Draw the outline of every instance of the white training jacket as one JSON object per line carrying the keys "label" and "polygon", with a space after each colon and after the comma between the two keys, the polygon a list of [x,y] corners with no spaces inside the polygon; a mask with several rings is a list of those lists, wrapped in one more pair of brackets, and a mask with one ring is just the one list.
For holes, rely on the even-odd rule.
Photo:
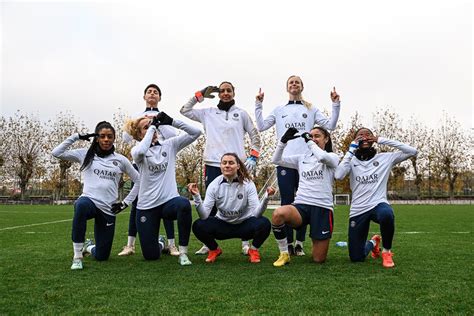
{"label": "white training jacket", "polygon": [[[340,102],[336,102],[332,103],[332,113],[330,118],[327,118],[320,110],[313,106],[309,109],[303,104],[295,103],[290,103],[285,105],[277,106],[264,120],[262,112],[262,102],[256,100],[255,107],[255,112],[257,128],[261,132],[266,130],[276,124],[276,133],[277,141],[279,141],[288,128],[293,127],[297,129],[300,133],[309,132],[316,124],[330,131],[335,129],[340,110]],[[289,143],[286,147],[283,153],[283,158],[288,155],[303,154],[307,151],[303,138],[297,138]]]}
{"label": "white training jacket", "polygon": [[217,207],[217,212],[216,217],[230,224],[238,224],[251,217],[260,217],[266,209],[268,201],[268,196],[266,192],[261,202],[259,201],[257,191],[255,185],[252,181],[245,181],[241,185],[236,178],[230,184],[222,174],[211,182],[207,188],[204,202],[203,203],[200,194],[193,195],[194,202],[199,215],[201,219],[207,219],[214,205]]}
{"label": "white training jacket", "polygon": [[[311,205],[333,210],[333,201],[332,188],[334,180],[334,174],[339,161],[338,156],[334,153],[329,153],[323,150],[312,141],[308,141],[305,145],[306,149],[306,153],[301,155],[288,155],[283,158],[283,152],[287,144],[280,141],[277,146],[271,162],[277,165],[298,170],[299,176],[299,182],[294,204],[302,204]],[[290,143],[297,139],[288,141]]]}
{"label": "white training jacket", "polygon": [[151,146],[156,127],[151,125],[142,141],[132,148],[131,154],[140,172],[140,177],[137,208],[141,210],[147,210],[159,206],[173,198],[179,196],[177,189],[176,178],[176,156],[178,152],[198,138],[201,134],[200,129],[196,128],[181,121],[174,119],[172,126],[187,132],[178,136],[170,138],[158,144]]}
{"label": "white training jacket", "polygon": [[401,150],[396,152],[390,152],[378,153],[371,159],[367,161],[362,161],[349,152],[347,152],[337,168],[335,174],[336,180],[342,180],[349,172],[350,176],[350,185],[352,193],[352,198],[349,217],[357,216],[371,210],[378,204],[383,202],[388,203],[387,196],[387,184],[391,169],[394,165],[411,157],[417,155],[417,149],[395,140],[390,140],[382,137],[378,137],[378,144],[391,146]]}
{"label": "white training jacket", "polygon": [[219,167],[222,155],[229,152],[236,153],[242,161],[246,161],[247,155],[245,152],[245,133],[248,133],[251,141],[251,149],[260,152],[261,143],[259,134],[252,120],[246,111],[234,105],[227,111],[220,110],[216,107],[200,109],[194,109],[193,107],[197,102],[196,97],[192,97],[180,110],[181,114],[190,119],[202,123],[205,131],[206,139],[206,144],[203,156],[204,163],[210,166]]}
{"label": "white training jacket", "polygon": [[[116,152],[103,158],[95,155],[90,165],[82,171],[83,191],[81,195],[90,199],[96,207],[108,215],[115,216],[111,209],[111,205],[118,201],[119,194],[118,192],[119,182],[123,173],[127,173],[134,182],[139,181],[140,175],[133,167],[129,160],[124,156]],[[85,158],[88,149],[81,149],[67,150],[75,141],[79,140],[79,134],[75,133],[69,137],[59,145],[52,150],[52,155],[57,158],[82,164]],[[135,197],[130,193],[123,201],[128,205],[132,203]]]}

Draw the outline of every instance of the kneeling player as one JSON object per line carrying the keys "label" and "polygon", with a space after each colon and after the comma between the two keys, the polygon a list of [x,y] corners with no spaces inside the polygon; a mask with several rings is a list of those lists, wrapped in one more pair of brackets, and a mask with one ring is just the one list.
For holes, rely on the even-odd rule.
{"label": "kneeling player", "polygon": [[[341,180],[350,172],[350,185],[352,192],[352,199],[349,217],[349,255],[352,262],[364,261],[370,251],[373,258],[378,258],[380,254],[379,244],[382,238],[383,249],[382,254],[383,266],[387,268],[394,267],[391,249],[394,233],[394,216],[392,207],[388,204],[387,195],[387,184],[391,169],[396,164],[416,155],[418,150],[410,146],[397,141],[375,136],[368,128],[360,128],[355,134],[354,140],[351,144],[348,151],[336,170],[335,179]],[[380,225],[381,237],[375,234],[371,240],[367,240],[371,220]],[[372,145],[376,142],[382,145],[394,147],[401,151],[378,153]]]}
{"label": "kneeling player", "polygon": [[309,133],[305,132],[301,136],[306,142],[307,150],[304,154],[281,157],[288,141],[299,137],[297,129],[293,128],[288,129],[281,139],[274,154],[272,162],[277,165],[299,170],[299,182],[294,204],[281,206],[274,211],[272,218],[272,227],[280,252],[279,258],[272,264],[276,267],[280,267],[290,262],[286,233],[286,225],[297,229],[306,225],[310,224],[310,236],[312,240],[312,256],[314,262],[323,263],[326,259],[333,228],[333,208],[332,187],[334,179],[334,173],[338,163],[338,156],[332,152],[332,143],[329,132],[321,127],[315,127]]}

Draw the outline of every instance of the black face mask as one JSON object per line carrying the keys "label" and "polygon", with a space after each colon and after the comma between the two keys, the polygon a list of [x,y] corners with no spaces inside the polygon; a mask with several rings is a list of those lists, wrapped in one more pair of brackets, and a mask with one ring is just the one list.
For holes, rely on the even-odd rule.
{"label": "black face mask", "polygon": [[360,148],[360,147],[355,151],[354,155],[361,161],[367,161],[373,158],[377,152],[376,153],[376,149],[372,147],[366,148]]}
{"label": "black face mask", "polygon": [[95,153],[96,155],[102,158],[103,158],[109,155],[114,153],[115,149],[115,147],[113,146],[108,150],[102,150],[98,144],[95,151]]}
{"label": "black face mask", "polygon": [[234,105],[235,104],[235,100],[230,100],[232,101],[226,102],[220,101],[218,105],[217,106],[220,110],[227,111],[231,108],[230,107]]}

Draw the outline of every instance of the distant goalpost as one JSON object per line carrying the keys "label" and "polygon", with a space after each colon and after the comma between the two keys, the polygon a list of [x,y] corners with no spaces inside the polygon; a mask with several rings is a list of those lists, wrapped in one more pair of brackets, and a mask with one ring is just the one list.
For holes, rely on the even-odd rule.
{"label": "distant goalpost", "polygon": [[337,205],[350,205],[350,195],[348,194],[335,194],[334,197],[334,204]]}

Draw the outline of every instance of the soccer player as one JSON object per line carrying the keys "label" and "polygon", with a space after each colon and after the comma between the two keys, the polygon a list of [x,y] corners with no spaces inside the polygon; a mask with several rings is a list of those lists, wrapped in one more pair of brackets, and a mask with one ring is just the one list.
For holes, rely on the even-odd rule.
{"label": "soccer player", "polygon": [[[349,218],[348,240],[349,254],[351,261],[356,262],[363,261],[370,252],[373,258],[377,258],[381,255],[379,245],[381,240],[383,245],[382,256],[382,263],[385,268],[394,268],[393,255],[391,251],[394,232],[394,212],[387,199],[387,184],[391,169],[396,164],[416,155],[417,149],[397,141],[376,136],[367,128],[361,128],[355,132],[354,139],[335,173],[335,178],[340,180],[350,173],[350,184],[352,195]],[[381,235],[374,235],[368,242],[367,239],[371,220],[380,225]],[[373,146],[375,143],[393,147],[400,151],[378,153]]]}
{"label": "soccer player", "polygon": [[[115,214],[112,210],[112,205],[118,198],[119,181],[123,173],[128,174],[133,181],[139,181],[139,174],[125,156],[114,152],[115,131],[109,122],[102,121],[97,124],[94,133],[86,134],[74,134],[69,137],[52,151],[53,156],[60,159],[80,163],[82,176],[84,184],[82,194],[76,201],[74,205],[74,214],[72,228],[72,236],[74,255],[71,270],[83,269],[83,254],[91,254],[97,260],[102,261],[108,259],[111,251],[115,228]],[[87,220],[94,218],[94,231],[95,245],[89,240],[85,243]],[[93,141],[88,149],[67,150],[73,143],[79,140],[89,140],[93,136]],[[130,195],[124,200],[124,204],[130,204],[134,198]]]}
{"label": "soccer player", "polygon": [[[158,235],[161,218],[172,220],[177,220],[179,240],[179,256],[178,261],[180,265],[192,265],[187,255],[192,219],[190,201],[178,195],[175,174],[175,166],[176,156],[179,151],[197,139],[202,134],[200,130],[183,122],[173,119],[163,112],[159,112],[152,120],[144,117],[126,122],[125,129],[134,139],[140,141],[131,151],[132,156],[138,167],[140,174],[137,208],[137,230],[140,237],[140,244],[144,258],[148,260],[155,260],[160,258],[162,248],[158,242]],[[185,131],[180,135],[160,142],[157,130],[158,125],[170,125]]]}
{"label": "soccer player", "polygon": [[[141,112],[135,116],[135,119],[145,116],[145,117],[152,118],[159,113],[158,104],[161,100],[162,93],[160,89],[157,85],[152,83],[145,88],[143,98],[146,104],[145,111]],[[136,221],[136,208],[137,202],[135,199],[132,204],[129,220],[128,237],[127,243],[118,255],[121,256],[127,256],[135,254],[135,244],[137,232]],[[173,221],[164,219],[163,219],[168,244],[167,249],[170,255],[179,256],[179,252],[175,244],[175,238],[174,225]],[[171,137],[177,136],[178,134],[176,129],[167,125],[160,125],[158,128],[160,139],[162,141]],[[132,144],[133,140],[132,136],[125,132],[123,137],[125,142]],[[133,167],[137,168],[135,163]]]}
{"label": "soccer player", "polygon": [[[285,133],[278,144],[272,160],[273,163],[283,167],[291,168],[297,170],[299,177],[298,190],[293,204],[281,206],[274,211],[272,217],[272,227],[280,252],[279,258],[272,264],[276,267],[284,266],[290,262],[290,257],[288,249],[288,242],[286,236],[286,225],[297,229],[310,224],[310,236],[312,240],[312,257],[314,262],[322,263],[326,260],[329,244],[333,229],[333,201],[332,188],[334,180],[334,173],[339,161],[338,156],[332,152],[332,143],[329,132],[321,127],[316,127],[307,132],[302,133],[300,137],[296,128],[291,127]],[[304,154],[282,156],[289,140],[295,139],[304,138],[306,150]]]}
{"label": "soccer player", "polygon": [[[260,90],[256,97],[255,112],[257,127],[260,132],[264,131],[275,125],[277,139],[279,141],[288,128],[293,127],[297,129],[300,133],[309,132],[316,124],[328,130],[334,130],[339,116],[340,106],[340,97],[337,93],[334,88],[330,95],[332,102],[332,113],[329,119],[317,108],[303,99],[302,93],[304,86],[300,77],[294,75],[289,77],[286,83],[286,89],[289,96],[289,100],[287,104],[276,107],[267,118],[263,119],[262,109],[262,105],[264,98],[264,93]],[[298,188],[299,179],[298,170],[279,165],[277,167],[277,176],[281,199],[281,205],[288,205],[294,202],[295,194]],[[305,240],[306,226],[301,227],[296,234],[296,242],[293,247],[293,229],[288,225],[287,234],[290,255],[295,254],[301,256],[305,254],[303,248],[303,241]],[[303,139],[299,138],[288,145],[283,152],[283,158],[289,155],[304,154],[306,150]]]}
{"label": "soccer player", "polygon": [[[202,123],[204,127],[206,138],[206,144],[203,158],[205,166],[205,184],[206,189],[214,179],[221,174],[220,161],[223,154],[227,152],[231,152],[236,153],[241,160],[245,161],[245,165],[250,172],[254,171],[256,167],[256,162],[259,155],[261,143],[259,134],[252,120],[247,112],[235,105],[235,87],[229,82],[223,82],[217,87],[209,86],[198,92],[182,107],[181,112],[185,117]],[[217,107],[212,107],[201,109],[195,109],[194,106],[197,102],[202,102],[206,98],[214,98],[214,92],[217,92],[220,100]],[[245,152],[245,134],[249,135],[251,142],[251,150],[248,157]],[[247,254],[249,247],[248,241],[242,241],[242,253]],[[207,254],[208,248],[204,246],[195,253],[202,255]],[[209,216],[213,216],[217,213],[215,207]]]}
{"label": "soccer player", "polygon": [[[274,194],[275,190],[269,187],[262,201],[259,202],[257,190],[244,164],[236,153],[225,153],[221,159],[220,166],[222,174],[214,179],[207,188],[204,202],[202,202],[197,183],[188,184],[188,190],[192,193],[200,219],[196,220],[193,225],[193,231],[196,237],[210,249],[205,262],[213,263],[222,252],[216,241],[233,238],[239,238],[245,240],[253,239],[248,254],[250,263],[260,263],[260,254],[258,249],[269,236],[271,228],[270,220],[261,216],[267,207],[268,196]],[[215,204],[217,208],[216,216],[209,216]]]}

